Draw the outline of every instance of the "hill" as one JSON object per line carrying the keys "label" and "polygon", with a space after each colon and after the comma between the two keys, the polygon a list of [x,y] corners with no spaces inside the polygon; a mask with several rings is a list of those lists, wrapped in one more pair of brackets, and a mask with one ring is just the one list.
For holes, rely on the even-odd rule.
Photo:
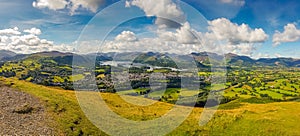
{"label": "hill", "polygon": [[0,60],[7,58],[13,57],[17,55],[17,54],[11,51],[5,50],[0,50]]}
{"label": "hill", "polygon": [[[198,124],[199,118],[204,108],[194,108],[193,111],[185,121],[177,128],[168,135],[250,135],[296,135],[300,133],[298,120],[300,120],[299,111],[300,106],[298,102],[279,102],[263,104],[252,104],[235,101],[220,107],[209,123],[201,127]],[[75,95],[73,91],[68,91],[55,88],[47,87],[13,79],[1,78],[1,82],[19,90],[30,94],[40,99],[45,105],[47,109],[48,115],[54,118],[56,128],[60,130],[60,135],[106,135],[102,132],[89,121],[80,109]],[[124,102],[117,94],[101,93],[101,95],[105,100],[106,104],[115,112],[120,115],[131,120],[143,121],[160,117],[172,108],[173,105],[160,102],[158,102],[148,107],[134,105]],[[134,98],[143,100],[145,98]],[[89,100],[92,102],[97,100]],[[173,115],[177,117],[181,115]]]}

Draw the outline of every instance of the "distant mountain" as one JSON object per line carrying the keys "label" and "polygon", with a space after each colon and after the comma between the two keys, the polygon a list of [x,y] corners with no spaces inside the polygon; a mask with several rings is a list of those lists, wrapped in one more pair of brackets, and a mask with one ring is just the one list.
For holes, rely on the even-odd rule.
{"label": "distant mountain", "polygon": [[247,56],[241,56],[231,53],[227,53],[229,54],[225,54],[225,57],[227,65],[238,66],[243,66],[250,67],[254,65],[255,63],[256,65],[256,60],[253,59]]}
{"label": "distant mountain", "polygon": [[5,50],[0,50],[0,60],[7,58],[10,58],[16,56],[17,54],[11,51]]}
{"label": "distant mountain", "polygon": [[159,66],[163,66],[167,65],[171,67],[177,66],[174,64],[174,60],[176,60],[176,63],[184,63],[184,61],[188,61],[185,58],[193,57],[199,67],[216,66],[225,66],[223,65],[230,66],[248,67],[259,66],[273,66],[294,67],[300,67],[300,59],[288,58],[269,58],[253,59],[247,56],[241,56],[236,54],[230,53],[224,55],[224,56],[213,53],[207,52],[193,53],[190,55],[165,54],[149,52],[150,53],[144,53],[139,55],[135,60],[135,62],[144,63]]}
{"label": "distant mountain", "polygon": [[241,56],[234,54],[226,54],[225,57],[226,55],[227,64],[233,66],[242,66],[246,67],[259,66],[275,66],[292,67],[300,67],[300,59],[288,58],[261,58],[256,60],[246,56]]}
{"label": "distant mountain", "polygon": [[72,65],[75,56],[78,65],[83,64],[87,64],[96,59],[96,63],[108,61],[130,61],[130,62],[147,64],[155,66],[168,67],[172,67],[176,68],[178,64],[188,67],[192,57],[195,61],[198,67],[202,68],[206,68],[214,65],[217,66],[227,66],[231,67],[236,66],[242,67],[265,66],[270,66],[293,67],[300,67],[300,59],[288,58],[267,58],[253,59],[247,56],[241,56],[236,54],[230,53],[224,55],[224,56],[214,53],[206,52],[192,53],[188,55],[183,55],[163,53],[150,52],[146,53],[134,52],[114,53],[116,52],[105,53],[89,54],[81,55],[70,53],[64,53],[56,51],[35,53],[31,54],[18,54],[8,51],[0,50],[0,61],[17,61],[25,59],[44,60],[52,60],[58,63],[56,64],[68,65]]}
{"label": "distant mountain", "polygon": [[147,52],[149,53],[145,53],[141,54],[135,58],[133,62],[136,63],[148,64],[150,65],[164,67],[170,67],[177,68],[176,62],[169,56],[167,54],[163,54],[159,53]]}
{"label": "distant mountain", "polygon": [[198,61],[198,66],[202,66],[203,67],[213,65],[223,65],[221,64],[225,65],[223,63],[224,57],[215,53],[205,52],[201,52],[199,53],[193,53],[191,54],[196,61],[197,63]]}
{"label": "distant mountain", "polygon": [[275,66],[279,66],[294,67],[300,67],[300,59],[286,58],[262,58],[257,60],[257,64],[262,65]]}
{"label": "distant mountain", "polygon": [[[22,60],[28,58],[36,59],[41,58],[48,57],[52,57],[65,56],[72,55],[72,53],[64,53],[56,51],[46,52],[42,52],[30,54],[18,54],[8,51],[10,54],[11,55],[6,55],[6,57],[4,57],[0,58],[1,61],[17,61]],[[1,56],[2,56],[2,52],[0,50],[0,56]],[[7,51],[4,51],[6,52],[3,52],[4,55]]]}
{"label": "distant mountain", "polygon": [[57,51],[52,51],[48,52],[44,52],[34,53],[29,56],[37,56],[52,57],[65,56],[69,56],[74,54],[72,53],[64,53]]}

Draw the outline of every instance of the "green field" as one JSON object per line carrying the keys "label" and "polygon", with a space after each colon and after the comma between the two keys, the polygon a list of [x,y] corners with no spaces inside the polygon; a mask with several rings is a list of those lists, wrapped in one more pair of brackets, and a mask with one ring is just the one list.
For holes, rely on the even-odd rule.
{"label": "green field", "polygon": [[[300,120],[300,104],[297,102],[276,102],[264,104],[251,104],[247,102],[240,102],[236,100],[222,105],[209,123],[201,127],[198,124],[199,118],[204,108],[194,108],[192,113],[190,115],[179,127],[168,135],[297,135],[300,133],[298,120]],[[65,90],[37,85],[24,81],[20,81],[15,79],[1,78],[1,82],[40,98],[47,108],[47,113],[55,119],[56,123],[51,125],[58,129],[61,135],[77,135],[81,134],[86,135],[105,135],[88,120],[80,109],[74,92]],[[172,108],[171,104],[159,102],[147,107],[133,105],[125,102],[117,94],[105,93],[99,93],[105,100],[105,101],[113,111],[126,118],[133,120],[147,120],[160,117]],[[145,99],[137,97],[134,99]]]}

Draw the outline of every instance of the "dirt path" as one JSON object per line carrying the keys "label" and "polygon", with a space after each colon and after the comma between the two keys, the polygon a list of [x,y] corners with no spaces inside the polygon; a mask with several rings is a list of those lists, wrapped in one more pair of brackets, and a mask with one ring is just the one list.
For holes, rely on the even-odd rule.
{"label": "dirt path", "polygon": [[48,119],[43,106],[38,99],[30,95],[16,90],[8,87],[0,86],[0,135],[55,135],[55,131],[47,125]]}

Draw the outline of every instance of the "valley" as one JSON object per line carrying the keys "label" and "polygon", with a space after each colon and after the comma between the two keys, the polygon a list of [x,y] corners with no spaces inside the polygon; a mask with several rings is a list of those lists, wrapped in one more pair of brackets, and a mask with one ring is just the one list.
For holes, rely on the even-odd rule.
{"label": "valley", "polygon": [[[190,105],[189,97],[199,96],[195,106],[203,107],[207,100],[207,97],[210,91],[221,91],[223,97],[218,101],[222,104],[235,100],[264,102],[287,101],[298,101],[300,90],[300,68],[296,67],[300,64],[298,59],[279,58],[277,59],[262,59],[254,60],[248,57],[231,54],[226,54],[224,59],[219,55],[211,53],[193,53],[192,56],[197,65],[197,73],[192,73],[189,67],[183,68],[179,68],[172,59],[177,59],[176,63],[186,63],[189,56],[185,56],[172,54],[146,53],[126,53],[114,55],[111,53],[97,55],[95,60],[91,55],[82,56],[69,53],[51,52],[43,52],[20,57],[12,57],[10,61],[3,61],[0,70],[3,77],[15,77],[19,79],[42,85],[61,87],[67,90],[74,90],[73,83],[77,82],[90,84],[91,79],[95,78],[95,83],[98,89],[94,91],[117,93],[125,95],[137,96],[165,102],[173,104],[179,99],[187,99],[186,103],[182,103],[182,105]],[[82,65],[72,65],[74,55]],[[83,66],[88,63],[94,64],[94,68]],[[225,79],[225,81],[213,81],[220,79]],[[78,69],[79,73],[71,72]],[[192,85],[197,88],[191,89]],[[114,57],[117,61],[112,61]],[[228,65],[222,64],[224,61]],[[129,60],[134,61],[131,64]],[[82,84],[83,88],[86,85]]]}
{"label": "valley", "polygon": [[[22,92],[27,93],[39,99],[46,109],[46,113],[55,121],[50,125],[62,135],[107,135],[90,122],[81,109],[74,90],[74,83],[84,83],[80,86],[89,85],[94,77],[97,90],[85,90],[102,97],[106,103],[114,112],[127,119],[139,121],[146,121],[161,117],[170,110],[175,103],[184,108],[194,108],[186,120],[169,135],[250,135],[295,135],[299,133],[298,128],[300,92],[300,69],[296,59],[281,59],[274,62],[259,62],[251,59],[238,56],[231,58],[214,57],[210,58],[206,55],[193,55],[197,65],[197,72],[193,73],[187,68],[182,69],[177,67],[171,59],[161,54],[153,53],[143,54],[136,58],[133,64],[125,63],[130,59],[118,60],[122,64],[108,65],[113,60],[108,56],[97,56],[94,69],[83,66],[93,60],[91,56],[78,56],[83,65],[72,65],[72,58],[76,54],[55,52],[45,52],[33,54],[13,56],[2,61],[0,82],[7,87],[16,89]],[[198,122],[205,106],[212,107],[216,105],[220,103],[218,110],[207,124],[203,126],[199,126]],[[147,106],[137,105],[127,102],[122,98],[129,98],[138,101],[146,101],[151,104]],[[211,92],[222,95],[216,99],[208,97]],[[207,101],[214,101],[212,105],[205,105]],[[80,74],[74,74],[74,70],[80,70]],[[221,60],[225,60],[228,65],[224,65]],[[89,101],[96,102],[97,100],[90,99]],[[192,87],[197,84],[199,88]],[[153,60],[159,60],[156,64]],[[225,78],[226,80],[215,80]],[[288,62],[285,60],[293,60]]]}

